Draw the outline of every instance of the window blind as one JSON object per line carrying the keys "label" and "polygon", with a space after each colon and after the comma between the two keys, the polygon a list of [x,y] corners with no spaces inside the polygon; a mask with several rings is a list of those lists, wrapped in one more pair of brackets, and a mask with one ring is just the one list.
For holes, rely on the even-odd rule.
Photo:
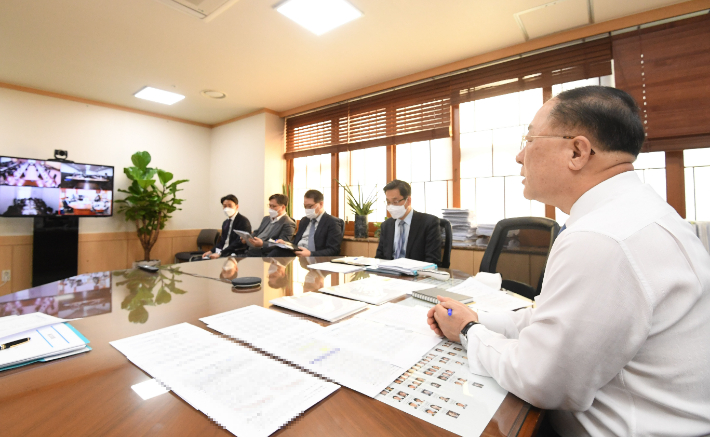
{"label": "window blind", "polygon": [[614,36],[613,47],[616,86],[631,94],[641,107],[647,138],[643,151],[670,151],[710,146],[710,47],[710,14],[659,25]]}
{"label": "window blind", "polygon": [[608,36],[599,39],[573,44],[552,50],[520,56],[513,59],[402,87],[334,105],[290,118],[286,120],[286,159],[326,153],[335,153],[385,145],[390,145],[450,137],[451,105],[500,95],[518,91],[611,74],[611,41]]}

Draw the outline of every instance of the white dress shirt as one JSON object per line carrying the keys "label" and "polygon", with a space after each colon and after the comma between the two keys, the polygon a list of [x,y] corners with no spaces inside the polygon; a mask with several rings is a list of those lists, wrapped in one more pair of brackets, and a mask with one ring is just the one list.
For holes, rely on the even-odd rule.
{"label": "white dress shirt", "polygon": [[234,214],[234,215],[228,218],[230,220],[230,224],[226,240],[222,248],[216,248],[216,253],[221,255],[221,251],[227,248],[229,245],[231,234],[233,227],[234,223],[234,219],[236,218],[237,213]]}
{"label": "white dress shirt", "polygon": [[536,308],[496,314],[479,313],[480,324],[471,328],[468,337],[468,356],[473,372],[488,373],[505,389],[538,407],[557,411],[550,412],[553,426],[562,436],[604,435],[643,436],[693,436],[710,434],[710,257],[687,223],[647,185],[642,184],[634,172],[626,172],[605,181],[585,193],[572,207],[566,230],[555,241],[547,263],[542,293],[536,299]]}
{"label": "white dress shirt", "polygon": [[307,248],[310,236],[311,223],[315,220],[316,222],[314,226],[314,235],[316,230],[325,211],[322,211],[318,216],[310,220],[308,225],[306,229],[302,235],[297,247]]}
{"label": "white dress shirt", "polygon": [[395,228],[393,251],[393,255],[396,254],[399,241],[400,232],[401,232],[400,228],[404,222],[406,223],[406,227],[404,231],[403,253],[402,257],[406,257],[406,249],[408,241],[408,237],[411,227],[411,223],[414,210],[412,208],[407,215],[402,219],[396,219]]}

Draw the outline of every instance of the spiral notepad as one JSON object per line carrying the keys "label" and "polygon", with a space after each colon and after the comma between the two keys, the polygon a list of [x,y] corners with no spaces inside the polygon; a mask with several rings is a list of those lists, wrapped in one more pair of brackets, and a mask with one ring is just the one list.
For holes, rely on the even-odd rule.
{"label": "spiral notepad", "polygon": [[439,303],[437,296],[447,297],[461,302],[462,303],[468,303],[473,301],[472,297],[460,294],[447,291],[437,288],[428,289],[419,291],[412,291],[412,297],[422,300],[430,302],[435,304]]}

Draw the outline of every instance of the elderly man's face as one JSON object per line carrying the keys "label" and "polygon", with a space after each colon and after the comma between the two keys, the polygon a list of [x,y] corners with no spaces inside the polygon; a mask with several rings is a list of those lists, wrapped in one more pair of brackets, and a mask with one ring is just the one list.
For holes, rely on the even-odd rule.
{"label": "elderly man's face", "polygon": [[[516,161],[522,165],[521,174],[525,178],[523,181],[525,198],[537,200],[544,203],[555,205],[554,199],[559,192],[566,189],[569,182],[570,171],[568,165],[569,157],[567,151],[571,140],[560,138],[532,138],[516,157]],[[548,116],[558,100],[552,98],[538,111],[529,126],[529,130],[525,135],[534,136],[570,135],[570,132],[561,132],[560,128],[552,127]]]}

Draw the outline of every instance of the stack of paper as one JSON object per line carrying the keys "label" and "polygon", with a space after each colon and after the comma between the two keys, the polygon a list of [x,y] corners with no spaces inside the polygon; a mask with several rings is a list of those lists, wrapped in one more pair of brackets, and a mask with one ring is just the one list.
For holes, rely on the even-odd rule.
{"label": "stack of paper", "polygon": [[201,319],[212,329],[246,342],[260,349],[312,371],[368,396],[373,397],[398,375],[418,360],[431,346],[440,340],[435,336],[420,333],[426,324],[426,317],[415,309],[408,308],[410,317],[420,321],[417,330],[394,326],[370,319],[357,317],[341,323],[325,327],[288,315],[256,306],[251,306]]}
{"label": "stack of paper", "polygon": [[0,349],[0,370],[5,370],[33,363],[39,361],[48,361],[84,352],[90,351],[89,341],[65,320],[41,313],[34,313],[20,316],[9,316],[0,318]]}
{"label": "stack of paper", "polygon": [[265,437],[275,432],[339,388],[336,384],[329,383],[248,349],[187,323],[173,326],[110,343],[135,364],[198,410],[202,412],[228,431],[241,437]]}
{"label": "stack of paper", "polygon": [[320,293],[309,292],[296,296],[287,296],[274,299],[269,302],[273,304],[294,311],[298,312],[330,322],[334,322],[365,309],[369,306],[364,303],[348,299],[344,299]]}
{"label": "stack of paper", "polygon": [[512,296],[501,290],[497,290],[487,285],[473,277],[467,279],[462,283],[457,286],[448,289],[448,291],[473,297],[474,303],[470,305],[479,311],[493,312],[510,311],[521,308],[532,306],[532,301],[525,299]]}
{"label": "stack of paper", "polygon": [[331,262],[336,263],[346,264],[356,266],[367,266],[378,265],[382,261],[381,259],[364,257],[344,257],[340,258],[331,260]]}
{"label": "stack of paper", "polygon": [[352,273],[358,271],[364,270],[364,267],[339,263],[331,262],[324,262],[322,263],[311,264],[307,266],[309,269],[325,271],[333,272],[338,273]]}
{"label": "stack of paper", "polygon": [[448,209],[443,209],[443,218],[449,221],[452,227],[452,240],[455,245],[464,246],[471,246],[475,245],[476,237],[476,224],[475,213],[467,209],[452,208]]}
{"label": "stack of paper", "polygon": [[379,265],[369,267],[365,270],[392,274],[417,275],[418,270],[435,269],[437,268],[436,264],[405,258],[398,258],[400,259],[388,260],[379,260]]}
{"label": "stack of paper", "polygon": [[374,276],[367,278],[339,285],[322,288],[318,291],[338,296],[365,302],[374,305],[378,305],[413,292],[431,288],[430,284],[424,284],[417,281],[409,281],[386,277]]}

